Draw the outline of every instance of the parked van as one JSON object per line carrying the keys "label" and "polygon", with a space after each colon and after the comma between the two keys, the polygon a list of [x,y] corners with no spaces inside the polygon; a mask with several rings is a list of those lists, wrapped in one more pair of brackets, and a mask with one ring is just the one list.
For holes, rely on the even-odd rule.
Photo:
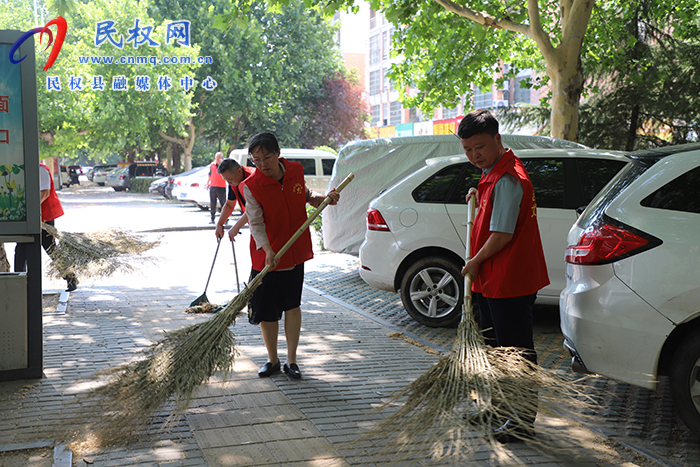
{"label": "parked van", "polygon": [[65,186],[65,187],[69,187],[71,183],[68,171],[68,168],[64,165],[60,165],[59,168],[60,189]]}
{"label": "parked van", "polygon": [[[337,156],[329,152],[319,150],[307,149],[301,149],[281,148],[281,157],[291,161],[298,162],[302,164],[304,168],[305,180],[307,186],[314,191],[325,194],[328,186]],[[248,153],[247,149],[237,149],[230,152],[229,157],[234,159],[242,165],[253,167],[254,165],[248,157]]]}

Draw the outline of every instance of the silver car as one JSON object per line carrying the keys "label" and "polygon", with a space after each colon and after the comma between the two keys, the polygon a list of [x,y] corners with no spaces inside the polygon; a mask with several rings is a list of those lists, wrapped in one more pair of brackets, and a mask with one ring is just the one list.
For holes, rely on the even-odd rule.
{"label": "silver car", "polygon": [[116,191],[125,191],[131,187],[131,183],[129,175],[129,171],[128,167],[113,170],[107,174],[105,181],[106,186],[112,187]]}

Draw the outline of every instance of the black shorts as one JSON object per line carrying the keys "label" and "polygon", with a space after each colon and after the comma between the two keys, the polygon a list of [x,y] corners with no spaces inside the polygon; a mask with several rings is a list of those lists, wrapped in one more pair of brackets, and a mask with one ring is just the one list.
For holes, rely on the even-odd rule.
{"label": "black shorts", "polygon": [[[304,277],[304,264],[302,263],[287,271],[271,271],[263,279],[262,283],[253,293],[248,304],[249,323],[256,324],[263,322],[275,322],[281,319],[284,311],[290,310],[300,306]],[[251,270],[250,280],[256,277],[261,271]]]}

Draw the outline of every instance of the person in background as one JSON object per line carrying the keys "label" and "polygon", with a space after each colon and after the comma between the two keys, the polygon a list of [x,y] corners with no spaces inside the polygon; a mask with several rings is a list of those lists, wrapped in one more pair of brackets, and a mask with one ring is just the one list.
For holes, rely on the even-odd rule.
{"label": "person in background", "polygon": [[[464,116],[458,128],[458,135],[469,161],[482,170],[477,193],[478,210],[474,223],[470,243],[473,256],[462,269],[462,275],[470,274],[473,279],[472,290],[480,311],[480,325],[487,345],[522,349],[524,357],[533,364],[537,364],[537,355],[534,349],[532,311],[537,291],[549,284],[546,266],[537,220],[537,212],[533,185],[524,166],[511,150],[502,145],[498,121],[488,110],[475,110]],[[536,411],[510,414],[494,432],[494,437],[502,443],[533,437]],[[537,398],[537,388],[525,388],[532,398]],[[474,190],[467,195],[467,201]]]}
{"label": "person in background", "polygon": [[210,224],[215,224],[215,220],[217,205],[217,199],[223,210],[226,200],[226,183],[218,171],[218,167],[223,159],[223,155],[220,151],[215,154],[215,160],[210,165],[207,181],[205,187],[209,190],[210,198],[210,209],[211,219]]}
{"label": "person in background", "polygon": [[[41,207],[41,217],[42,221],[49,225],[55,226],[55,219],[63,215],[64,212],[59,199],[55,190],[53,178],[49,169],[45,164],[40,163],[39,174],[40,197]],[[27,245],[24,243],[17,243],[15,250],[14,265],[15,272],[25,272],[27,259]],[[41,242],[43,247],[47,254],[51,257],[55,244],[55,238],[42,228],[41,235]],[[72,291],[76,289],[78,285],[78,278],[72,273],[64,278],[67,282],[67,291]]]}
{"label": "person in background", "polygon": [[[280,360],[278,354],[279,321],[284,313],[284,330],[287,346],[287,361],[282,368],[290,378],[299,379],[302,375],[297,362],[297,349],[300,337],[302,317],[300,306],[304,276],[304,263],[313,257],[311,237],[307,228],[280,259],[275,259],[276,254],[296,232],[307,219],[305,204],[317,207],[326,199],[324,195],[312,191],[305,186],[303,165],[280,157],[281,151],[275,134],[264,132],[253,136],[248,143],[249,156],[257,170],[240,184],[246,204],[246,213],[251,232],[250,250],[252,262],[251,281],[267,266],[275,270],[266,275],[261,284],[254,292],[248,305],[250,324],[260,324],[263,338],[269,359],[258,371],[259,377],[268,377],[280,371]],[[337,204],[340,194],[331,189],[329,196],[332,204]]]}
{"label": "person in background", "polygon": [[244,180],[251,176],[255,171],[255,167],[243,167],[233,159],[227,158],[222,160],[218,167],[218,172],[229,185],[227,200],[222,208],[220,217],[216,227],[215,233],[217,240],[221,239],[224,233],[223,229],[235,207],[238,202],[242,216],[239,219],[229,231],[229,237],[232,242],[241,228],[247,223],[247,217],[245,213],[245,200],[241,195],[239,189],[239,184]]}

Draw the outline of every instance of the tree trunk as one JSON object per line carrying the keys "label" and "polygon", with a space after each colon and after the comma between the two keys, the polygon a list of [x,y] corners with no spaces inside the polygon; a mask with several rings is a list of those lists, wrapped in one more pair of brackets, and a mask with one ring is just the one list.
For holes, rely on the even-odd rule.
{"label": "tree trunk", "polygon": [[583,88],[583,76],[579,56],[567,58],[566,54],[556,54],[547,65],[547,74],[550,79],[552,97],[551,102],[551,136],[557,138],[573,141],[578,141],[579,125],[579,102]]}
{"label": "tree trunk", "polygon": [[172,143],[168,143],[166,146],[166,160],[165,167],[169,170],[171,174],[175,174],[173,167],[172,147]]}
{"label": "tree trunk", "polygon": [[10,272],[10,265],[8,260],[7,257],[6,251],[3,243],[0,243],[0,272]]}

